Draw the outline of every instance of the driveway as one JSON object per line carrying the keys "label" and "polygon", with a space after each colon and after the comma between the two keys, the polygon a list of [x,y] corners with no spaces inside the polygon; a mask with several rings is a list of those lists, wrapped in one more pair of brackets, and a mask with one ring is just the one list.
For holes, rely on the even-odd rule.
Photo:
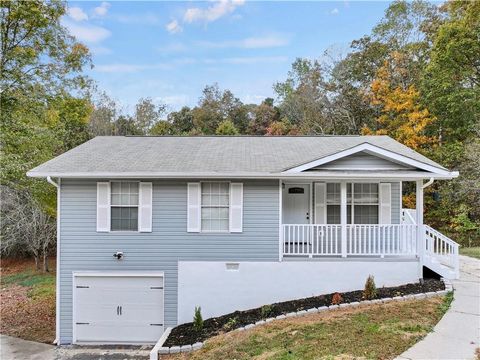
{"label": "driveway", "polygon": [[1,349],[0,348],[1,359],[10,360],[44,360],[55,359],[55,346],[21,339],[4,335],[0,335],[0,339]]}
{"label": "driveway", "polygon": [[452,281],[454,292],[454,298],[451,307],[429,335],[424,339],[402,354],[398,359],[474,359],[476,349],[480,347],[480,260],[464,256],[460,256],[460,279]]}
{"label": "driveway", "polygon": [[120,346],[113,348],[97,348],[70,346],[60,347],[58,348],[52,345],[29,341],[4,335],[0,335],[1,344],[0,351],[0,359],[3,360],[136,360],[149,359],[150,346],[143,348],[123,348]]}

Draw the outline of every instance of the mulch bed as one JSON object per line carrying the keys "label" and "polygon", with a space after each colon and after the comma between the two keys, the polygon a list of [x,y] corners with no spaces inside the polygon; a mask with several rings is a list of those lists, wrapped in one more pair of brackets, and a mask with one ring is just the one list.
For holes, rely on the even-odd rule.
{"label": "mulch bed", "polygon": [[[256,322],[263,319],[275,317],[279,315],[305,310],[316,307],[327,306],[332,305],[332,298],[335,293],[294,300],[282,302],[244,311],[238,311],[218,317],[208,319],[204,320],[203,328],[200,332],[195,330],[192,323],[186,323],[173,328],[168,338],[163,346],[167,347],[193,344],[197,342],[202,342],[209,338]],[[420,283],[414,283],[393,287],[385,287],[377,289],[377,298],[382,298],[399,296],[411,294],[431,292],[444,290],[445,286],[443,282],[435,279],[427,279]],[[340,293],[343,300],[339,303],[349,303],[363,300],[363,290]]]}

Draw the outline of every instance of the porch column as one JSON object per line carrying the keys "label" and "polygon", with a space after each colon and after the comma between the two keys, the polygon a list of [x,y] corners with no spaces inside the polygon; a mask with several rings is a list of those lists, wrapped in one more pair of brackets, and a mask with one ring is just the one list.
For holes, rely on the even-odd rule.
{"label": "porch column", "polygon": [[340,185],[340,199],[341,207],[340,211],[341,227],[341,245],[342,257],[347,257],[347,186],[346,182],[342,181]]}
{"label": "porch column", "polygon": [[423,195],[424,197],[423,190],[423,180],[416,180],[416,213],[417,235],[417,253],[423,266],[423,258],[425,250],[425,239],[423,225],[423,210],[424,200]]}

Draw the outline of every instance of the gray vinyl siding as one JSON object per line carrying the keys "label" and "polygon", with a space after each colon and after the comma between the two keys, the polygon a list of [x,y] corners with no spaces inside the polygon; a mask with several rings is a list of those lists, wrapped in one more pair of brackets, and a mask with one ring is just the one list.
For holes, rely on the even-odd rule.
{"label": "gray vinyl siding", "polygon": [[[244,184],[243,233],[187,233],[187,180],[153,181],[153,227],[151,233],[121,233],[117,232],[105,233],[96,232],[96,180],[67,180],[63,179],[61,183],[60,210],[61,217],[60,224],[60,339],[61,343],[70,343],[72,339],[72,272],[90,270],[112,270],[165,271],[165,327],[176,325],[177,317],[177,261],[182,260],[264,261],[278,261],[279,201],[278,180],[238,180]],[[125,255],[122,261],[114,260],[113,255],[116,251],[123,251]]]}
{"label": "gray vinyl siding", "polygon": [[345,157],[335,160],[311,169],[308,171],[329,170],[364,170],[373,169],[390,170],[407,169],[411,169],[411,168],[379,157],[362,152]]}

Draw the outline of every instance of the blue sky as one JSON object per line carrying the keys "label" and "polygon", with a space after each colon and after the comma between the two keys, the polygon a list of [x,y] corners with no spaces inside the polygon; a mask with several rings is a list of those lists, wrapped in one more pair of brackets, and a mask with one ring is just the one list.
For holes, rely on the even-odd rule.
{"label": "blue sky", "polygon": [[131,111],[139,97],[150,97],[159,102],[167,103],[172,111],[184,105],[192,106],[196,104],[204,86],[217,82],[221,88],[228,88],[245,103],[258,103],[266,97],[274,97],[272,85],[286,77],[292,62],[298,57],[318,58],[329,48],[336,54],[344,54],[351,41],[369,33],[372,28],[382,17],[388,2],[341,1],[337,2],[261,2],[237,0],[222,0],[202,2],[141,2],[135,1],[111,2],[68,2],[68,14],[62,19],[63,23],[77,39],[85,43],[92,50],[94,69],[87,71],[101,89],[126,106],[125,111]]}

